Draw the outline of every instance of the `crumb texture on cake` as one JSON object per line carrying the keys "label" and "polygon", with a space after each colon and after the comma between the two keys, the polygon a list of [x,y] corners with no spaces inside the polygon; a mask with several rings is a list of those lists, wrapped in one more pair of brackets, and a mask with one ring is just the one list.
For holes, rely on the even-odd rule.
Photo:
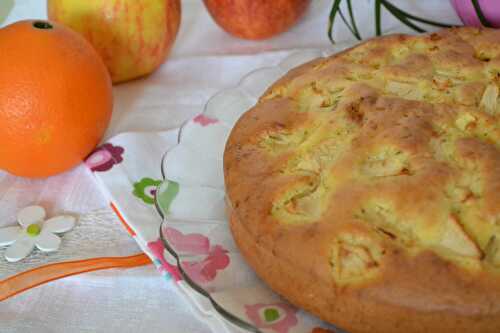
{"label": "crumb texture on cake", "polygon": [[[499,101],[500,71],[500,31],[474,28],[455,28],[420,36],[395,35],[372,40],[332,57],[319,59],[295,69],[268,89],[257,104],[239,120],[229,138],[224,157],[225,180],[229,199],[239,222],[257,243],[278,258],[309,272],[338,297],[339,292],[366,290],[361,297],[397,304],[420,311],[434,307],[455,313],[500,314],[500,111]],[[430,280],[424,276],[437,273],[432,286],[422,285]],[[407,289],[409,301],[393,290]]]}

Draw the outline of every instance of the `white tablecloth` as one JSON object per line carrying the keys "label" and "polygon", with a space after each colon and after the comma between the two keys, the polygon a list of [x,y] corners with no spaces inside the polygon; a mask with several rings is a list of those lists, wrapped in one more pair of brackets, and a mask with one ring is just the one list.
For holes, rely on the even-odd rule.
{"label": "white tablecloth", "polygon": [[[259,42],[244,41],[230,37],[214,24],[199,0],[184,0],[181,29],[170,59],[155,74],[143,79],[120,85],[114,88],[115,104],[113,119],[105,138],[127,131],[157,131],[177,128],[183,121],[201,111],[208,98],[218,91],[235,85],[243,75],[254,69],[277,63],[288,54],[290,49],[313,48],[329,48],[329,43],[326,34],[328,12],[332,1],[313,0],[309,10],[301,22],[290,31],[270,40]],[[0,303],[0,332],[200,332],[209,332],[208,326],[193,316],[191,310],[171,283],[166,282],[151,266],[125,270],[107,270],[83,274],[55,281],[33,289]],[[64,193],[51,190],[50,183],[56,180],[29,182],[12,178],[0,173],[0,218],[12,218],[16,208],[25,204],[15,193],[2,191],[1,186],[7,181],[17,189],[21,188],[26,193],[33,193],[31,200],[41,199],[52,202],[49,210],[68,210],[82,213],[96,209],[106,209],[107,203],[97,190],[90,174],[83,172],[82,167],[57,177],[64,177],[70,189]],[[458,24],[459,20],[446,0],[402,1],[395,2],[410,10],[441,21]],[[46,17],[44,0],[16,0],[13,10],[2,25],[21,19]],[[373,0],[354,1],[362,32],[367,37],[373,32]],[[335,30],[335,38],[339,41],[351,39],[350,35],[340,23]],[[407,31],[387,16],[384,22],[387,31]],[[4,3],[12,3],[12,0],[0,0],[0,7]],[[132,240],[127,246],[136,246]]]}

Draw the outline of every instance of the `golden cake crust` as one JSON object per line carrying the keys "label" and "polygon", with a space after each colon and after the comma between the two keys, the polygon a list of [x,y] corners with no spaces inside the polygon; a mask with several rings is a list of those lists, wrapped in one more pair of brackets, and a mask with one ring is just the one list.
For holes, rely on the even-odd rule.
{"label": "golden cake crust", "polygon": [[225,183],[231,210],[231,229],[242,254],[266,283],[293,303],[353,333],[402,332],[500,332],[500,137],[498,104],[500,77],[500,31],[470,28],[456,28],[419,36],[395,35],[371,40],[331,57],[318,59],[294,69],[268,89],[257,105],[243,115],[234,128],[227,143],[224,158]]}

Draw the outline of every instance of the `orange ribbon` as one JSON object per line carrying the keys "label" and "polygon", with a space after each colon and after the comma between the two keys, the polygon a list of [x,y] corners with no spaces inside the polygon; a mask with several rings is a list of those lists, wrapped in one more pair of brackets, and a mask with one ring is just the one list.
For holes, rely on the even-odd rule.
{"label": "orange ribbon", "polygon": [[23,272],[19,273],[4,280],[0,281],[0,302],[26,290],[51,281],[61,278],[86,272],[104,269],[115,268],[128,268],[146,265],[151,263],[150,259],[143,253],[125,257],[106,257],[56,263],[36,268]]}

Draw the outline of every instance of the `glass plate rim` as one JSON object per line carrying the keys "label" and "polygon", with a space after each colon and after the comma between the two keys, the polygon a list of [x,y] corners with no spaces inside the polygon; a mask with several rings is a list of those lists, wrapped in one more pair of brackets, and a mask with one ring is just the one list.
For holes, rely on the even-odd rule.
{"label": "glass plate rim", "polygon": [[[257,327],[236,315],[233,314],[215,301],[208,291],[192,280],[189,276],[183,269],[180,263],[179,255],[176,252],[170,245],[168,241],[164,236],[162,229],[168,222],[168,218],[164,213],[155,194],[154,203],[157,212],[162,220],[159,230],[160,238],[165,248],[175,260],[175,264],[178,269],[180,274],[189,287],[208,300],[215,311],[228,322],[248,332],[257,333],[265,333]],[[271,69],[281,68],[285,75],[291,68],[286,69],[280,66],[295,55],[302,53],[316,51],[324,58],[332,54],[340,52],[357,44],[350,42],[342,43],[336,44],[333,49],[328,50],[312,48],[296,50],[288,55],[276,65],[260,67],[247,73],[240,79],[236,85],[221,90],[212,95],[205,103],[202,111],[194,116],[206,114],[207,110],[207,105],[216,97],[228,91],[239,89],[245,94],[250,95],[241,88],[246,79],[258,72]],[[179,128],[176,144],[168,149],[161,158],[160,168],[162,179],[162,183],[157,186],[156,193],[160,193],[160,188],[167,180],[164,169],[165,161],[168,154],[181,143],[183,129],[195,117],[191,117],[183,122]]]}

